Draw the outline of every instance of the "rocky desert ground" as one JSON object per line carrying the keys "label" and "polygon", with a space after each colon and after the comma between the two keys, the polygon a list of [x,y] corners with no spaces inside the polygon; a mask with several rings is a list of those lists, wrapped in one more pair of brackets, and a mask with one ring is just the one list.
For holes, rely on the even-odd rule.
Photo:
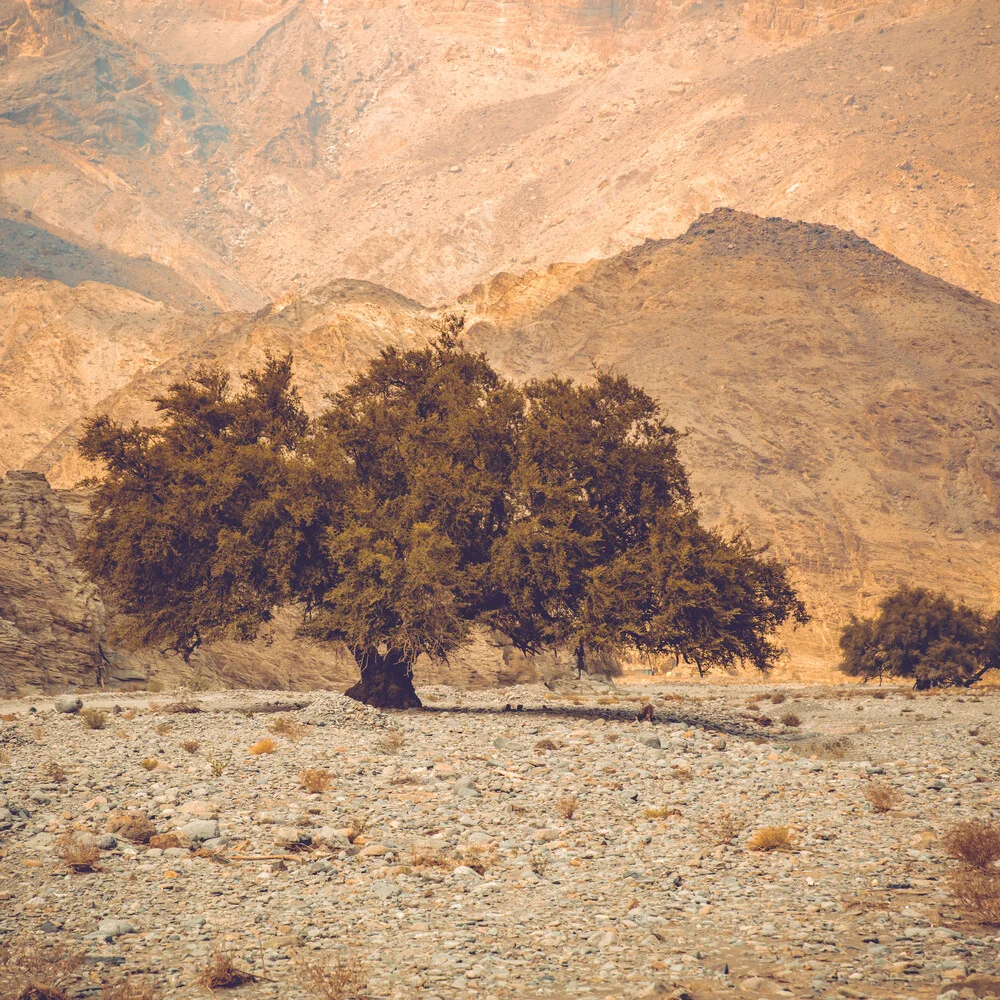
{"label": "rocky desert ground", "polygon": [[[385,998],[641,997],[964,998],[1000,995],[997,928],[986,926],[952,891],[961,867],[946,848],[947,833],[963,820],[998,818],[997,689],[924,695],[897,688],[582,682],[551,691],[540,684],[473,693],[442,686],[421,688],[424,710],[384,714],[331,692],[83,693],[81,711],[74,696],[0,702],[0,933],[49,953],[83,956],[73,976],[75,996],[99,996],[99,984],[142,973],[171,999],[206,996],[198,978],[217,951],[260,978],[236,995],[287,1000],[323,996],[307,973],[325,963]],[[654,721],[635,721],[645,703],[653,707]]]}

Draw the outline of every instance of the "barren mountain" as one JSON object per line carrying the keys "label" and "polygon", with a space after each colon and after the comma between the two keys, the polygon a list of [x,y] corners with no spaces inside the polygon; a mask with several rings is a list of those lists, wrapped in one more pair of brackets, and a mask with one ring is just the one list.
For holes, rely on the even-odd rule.
{"label": "barren mountain", "polygon": [[[869,608],[885,590],[904,580],[943,587],[979,606],[996,605],[1000,562],[1000,307],[911,267],[846,231],[719,210],[703,218],[677,240],[650,242],[608,259],[495,278],[462,296],[453,307],[467,313],[470,345],[484,348],[503,371],[519,379],[556,371],[585,379],[596,364],[621,369],[660,398],[676,426],[691,431],[681,445],[700,504],[710,522],[745,528],[792,565],[816,621],[789,637],[794,677],[822,676],[837,659],[836,633],[848,610]],[[256,313],[208,317],[181,311],[108,286],[87,283],[74,289],[38,280],[5,282],[0,291],[4,359],[0,367],[0,465],[46,472],[55,485],[69,485],[84,472],[73,449],[82,417],[105,409],[123,418],[151,419],[149,400],[167,381],[212,358],[236,372],[261,359],[265,350],[293,352],[304,397],[311,408],[384,344],[418,345],[433,335],[437,311],[373,284],[338,282]]]}
{"label": "barren mountain", "polygon": [[991,0],[649,0],[606,5],[525,0],[502,4],[409,4],[182,0],[2,0],[0,18],[0,200],[10,218],[31,217],[67,240],[161,263],[217,305],[242,308],[342,277],[376,281],[422,300],[448,298],[499,271],[611,255],[645,239],[678,235],[701,213],[721,205],[847,227],[923,270],[995,299],[1000,298],[998,185],[1000,21]]}

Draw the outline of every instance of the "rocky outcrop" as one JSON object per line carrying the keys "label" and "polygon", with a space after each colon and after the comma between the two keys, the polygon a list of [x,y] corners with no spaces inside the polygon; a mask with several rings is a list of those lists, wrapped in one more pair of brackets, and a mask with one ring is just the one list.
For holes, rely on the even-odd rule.
{"label": "rocky outcrop", "polygon": [[96,589],[72,562],[77,540],[69,510],[51,489],[43,473],[11,471],[0,482],[0,692],[27,687],[44,688],[97,683],[101,676],[100,638],[107,613]]}

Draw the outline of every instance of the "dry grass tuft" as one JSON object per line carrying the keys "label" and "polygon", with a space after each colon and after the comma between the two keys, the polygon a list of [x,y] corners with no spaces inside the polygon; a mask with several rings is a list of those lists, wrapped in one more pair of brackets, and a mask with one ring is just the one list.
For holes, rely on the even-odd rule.
{"label": "dry grass tuft", "polygon": [[161,710],[164,714],[194,714],[202,711],[201,705],[195,701],[187,699],[181,699],[163,707]]}
{"label": "dry grass tuft", "polygon": [[329,787],[333,776],[331,772],[326,769],[318,768],[308,768],[302,770],[299,775],[299,780],[302,788],[307,792],[311,794],[317,794],[326,791]]}
{"label": "dry grass tuft", "polygon": [[0,948],[0,996],[7,1000],[70,1000],[68,990],[77,977],[77,971],[83,961],[83,953],[67,953],[61,950],[57,944],[44,944],[31,940],[9,942]]}
{"label": "dry grass tuft", "polygon": [[462,852],[461,859],[463,864],[482,876],[489,870],[495,867],[500,861],[500,856],[495,847],[481,844],[467,846]]}
{"label": "dry grass tuft", "polygon": [[714,847],[727,846],[743,830],[746,825],[745,819],[742,814],[736,813],[727,808],[722,808],[712,816],[701,821],[696,824],[697,830],[704,840]]}
{"label": "dry grass tuft", "polygon": [[234,988],[259,981],[259,977],[250,971],[238,967],[231,952],[224,948],[216,946],[206,966],[199,974],[196,980],[198,984],[210,990]]}
{"label": "dry grass tuft", "polygon": [[414,868],[428,868],[439,869],[450,872],[458,866],[458,862],[451,858],[444,855],[437,851],[420,849],[415,849],[409,855],[409,865]]}
{"label": "dry grass tuft", "polygon": [[985,870],[991,868],[1000,858],[1000,824],[978,820],[968,820],[958,824],[945,835],[943,843],[951,856],[962,861],[971,868]]}
{"label": "dry grass tuft", "polygon": [[534,748],[535,751],[553,751],[559,749],[559,744],[548,738],[543,738],[535,743]]}
{"label": "dry grass tuft", "polygon": [[85,729],[96,730],[104,729],[107,721],[107,714],[102,708],[83,708],[79,713],[79,716]]}
{"label": "dry grass tuft", "polygon": [[786,695],[781,692],[776,692],[771,694],[770,699],[773,705],[780,705],[786,701]]}
{"label": "dry grass tuft", "polygon": [[146,770],[149,771],[155,770],[159,765],[159,760],[156,758],[145,758],[140,762],[140,766]]}
{"label": "dry grass tuft", "polygon": [[801,726],[802,720],[794,713],[790,712],[783,714],[780,720],[783,726],[794,728]]}
{"label": "dry grass tuft", "polygon": [[67,867],[77,873],[90,873],[96,871],[100,852],[93,837],[75,831],[61,835],[56,842],[58,854]]}
{"label": "dry grass tuft", "polygon": [[284,714],[276,717],[268,727],[269,731],[277,735],[280,735],[294,742],[301,740],[308,732],[308,727]]}
{"label": "dry grass tuft", "polygon": [[394,753],[402,749],[405,743],[405,736],[399,729],[394,729],[388,731],[377,744],[377,749],[383,752]]}
{"label": "dry grass tuft", "polygon": [[768,826],[757,830],[747,843],[747,848],[752,851],[763,851],[786,850],[792,847],[789,827]]}
{"label": "dry grass tuft", "polygon": [[123,977],[113,982],[103,986],[100,996],[100,1000],[158,1000],[161,994],[159,989],[152,980],[147,977],[141,977],[132,975]]}
{"label": "dry grass tuft", "polygon": [[984,925],[995,927],[1000,925],[1000,871],[974,869],[959,873],[952,881],[952,890],[956,900],[961,906],[969,911],[971,918]]}
{"label": "dry grass tuft", "polygon": [[571,820],[579,806],[579,801],[577,797],[573,796],[562,796],[556,800],[556,810],[565,820]]}
{"label": "dry grass tuft", "polygon": [[334,956],[323,959],[310,956],[296,961],[296,977],[301,987],[318,1000],[361,1000],[366,994],[368,979],[367,968],[361,961],[353,957]]}
{"label": "dry grass tuft", "polygon": [[654,819],[661,820],[673,817],[680,817],[682,814],[679,809],[664,804],[663,806],[646,808],[643,812],[644,817],[648,819]]}
{"label": "dry grass tuft", "polygon": [[109,815],[106,825],[106,831],[136,843],[147,844],[152,836],[156,834],[156,829],[152,822],[142,813],[124,810],[116,810]]}
{"label": "dry grass tuft", "polygon": [[198,751],[201,745],[199,740],[195,739],[188,739],[183,741],[179,744],[181,748],[187,752],[192,754]]}
{"label": "dry grass tuft", "polygon": [[899,806],[903,800],[903,795],[897,788],[885,782],[877,781],[870,781],[865,788],[865,796],[873,811],[880,814],[886,813]]}
{"label": "dry grass tuft", "polygon": [[67,780],[68,774],[67,770],[60,763],[50,760],[43,766],[42,773],[49,781],[61,784]]}
{"label": "dry grass tuft", "polygon": [[872,692],[872,697],[877,700],[885,700],[887,697],[887,692],[882,690],[879,690]]}
{"label": "dry grass tuft", "polygon": [[249,751],[250,755],[259,755],[272,753],[276,750],[277,746],[274,741],[269,738],[265,738],[250,746]]}

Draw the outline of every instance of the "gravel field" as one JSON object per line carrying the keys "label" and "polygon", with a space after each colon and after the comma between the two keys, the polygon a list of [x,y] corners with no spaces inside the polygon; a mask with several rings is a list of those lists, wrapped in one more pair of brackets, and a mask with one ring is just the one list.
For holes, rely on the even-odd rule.
{"label": "gravel field", "polygon": [[[257,998],[327,998],[308,983],[308,966],[330,961],[368,981],[367,996],[389,998],[637,997],[968,998],[1000,994],[1000,933],[956,900],[951,883],[961,867],[944,848],[941,837],[961,819],[999,820],[997,690],[916,695],[902,689],[728,685],[601,685],[585,682],[554,693],[541,686],[472,693],[445,687],[421,688],[424,711],[380,713],[333,693],[83,694],[84,710],[104,709],[104,728],[90,729],[80,711],[56,712],[53,698],[0,702],[0,941],[82,957],[68,995],[100,997],[100,984],[147,973],[167,998],[205,997],[197,978],[217,950],[262,978],[234,994]],[[764,827],[786,828],[774,850],[754,850],[754,836]],[[72,847],[93,855],[80,872],[68,866],[67,833]],[[869,802],[872,784],[891,786],[884,813]],[[653,707],[654,721],[635,721],[645,699]]]}

